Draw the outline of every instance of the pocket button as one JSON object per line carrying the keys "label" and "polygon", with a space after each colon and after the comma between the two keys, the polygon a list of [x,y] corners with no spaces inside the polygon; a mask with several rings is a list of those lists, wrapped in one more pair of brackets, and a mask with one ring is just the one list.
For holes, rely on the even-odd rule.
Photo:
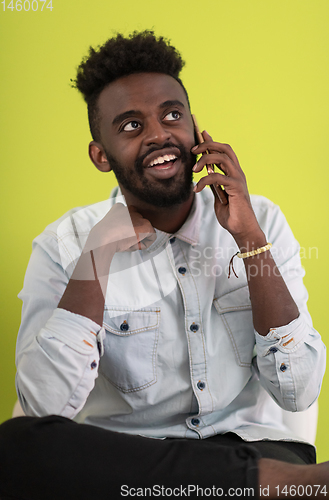
{"label": "pocket button", "polygon": [[120,330],[122,331],[126,331],[129,330],[129,325],[125,320],[120,326]]}

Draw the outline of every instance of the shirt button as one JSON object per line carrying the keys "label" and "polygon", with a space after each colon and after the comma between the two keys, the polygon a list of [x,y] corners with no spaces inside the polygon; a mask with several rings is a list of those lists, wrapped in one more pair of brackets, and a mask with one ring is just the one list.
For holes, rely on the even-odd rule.
{"label": "shirt button", "polygon": [[179,273],[183,274],[183,276],[186,272],[186,268],[184,267],[179,267],[178,269]]}
{"label": "shirt button", "polygon": [[283,362],[280,366],[280,370],[283,372],[287,370],[287,367]]}
{"label": "shirt button", "polygon": [[126,331],[129,330],[129,325],[125,320],[120,326],[120,330],[122,331]]}
{"label": "shirt button", "polygon": [[199,327],[200,326],[194,323],[193,322],[190,326],[190,330],[193,332],[194,332],[198,331]]}
{"label": "shirt button", "polygon": [[269,352],[273,353],[277,352],[278,349],[275,347],[271,347],[269,350]]}
{"label": "shirt button", "polygon": [[191,420],[191,424],[194,426],[198,426],[200,424],[200,420],[197,418],[192,418]]}
{"label": "shirt button", "polygon": [[97,364],[95,360],[91,363],[90,367],[91,365],[91,369],[95,369],[97,366]]}
{"label": "shirt button", "polygon": [[168,241],[172,244],[175,242],[176,238],[174,237],[173,237]]}
{"label": "shirt button", "polygon": [[197,384],[198,389],[201,390],[205,389],[206,385],[205,382],[201,381],[200,380]]}

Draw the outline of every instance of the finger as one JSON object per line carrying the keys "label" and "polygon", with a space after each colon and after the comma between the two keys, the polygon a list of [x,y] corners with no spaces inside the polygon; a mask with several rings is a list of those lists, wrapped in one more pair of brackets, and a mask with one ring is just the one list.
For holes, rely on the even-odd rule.
{"label": "finger", "polygon": [[208,148],[209,152],[212,152],[212,149],[213,145],[216,145],[215,150],[217,152],[219,147],[219,151],[224,153],[235,163],[239,164],[238,159],[234,151],[230,145],[228,144],[213,141],[211,136],[210,135],[207,131],[203,131],[203,136],[205,140],[205,144],[208,144]]}
{"label": "finger", "polygon": [[195,186],[194,189],[195,192],[199,192],[203,190],[205,188],[203,187],[214,185],[223,186],[228,188],[231,187],[235,180],[230,177],[227,176],[219,173],[212,173],[202,178],[201,178]]}
{"label": "finger", "polygon": [[234,175],[234,165],[232,165],[232,161],[227,157],[229,156],[219,153],[215,154],[206,154],[201,157],[194,166],[193,169],[194,172],[199,172],[203,169],[205,165],[211,165],[215,164],[227,175]]}
{"label": "finger", "polygon": [[[207,185],[210,187],[214,195],[215,199],[215,203],[220,203],[220,205],[227,205],[229,200],[228,194],[221,186],[218,182],[218,177],[214,177],[217,181],[216,183],[212,182],[211,177],[214,174],[210,174],[209,176],[204,179],[206,179],[205,183],[199,181],[199,183],[194,187],[194,191],[197,192],[202,191],[203,188]],[[224,177],[226,176],[221,176]]]}
{"label": "finger", "polygon": [[191,152],[196,155],[206,153],[204,152],[215,153],[222,153],[227,155],[236,166],[240,166],[238,159],[232,148],[227,144],[216,142],[211,141],[213,140],[208,140],[192,148]]}

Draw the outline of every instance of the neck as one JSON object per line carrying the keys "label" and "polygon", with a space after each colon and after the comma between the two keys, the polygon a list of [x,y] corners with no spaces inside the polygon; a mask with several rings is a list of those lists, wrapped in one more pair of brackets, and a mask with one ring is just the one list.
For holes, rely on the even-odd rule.
{"label": "neck", "polygon": [[133,205],[144,218],[148,220],[154,228],[172,234],[176,232],[184,223],[188,216],[192,206],[194,198],[194,193],[192,190],[188,199],[183,203],[164,208],[154,206],[140,200],[133,195],[133,194],[121,187],[121,191],[125,198],[128,206]]}

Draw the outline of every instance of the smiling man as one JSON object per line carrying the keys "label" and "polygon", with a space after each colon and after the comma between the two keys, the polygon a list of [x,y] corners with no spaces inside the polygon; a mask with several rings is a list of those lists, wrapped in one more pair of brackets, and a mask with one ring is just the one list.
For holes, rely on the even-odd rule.
{"label": "smiling man", "polygon": [[[313,498],[327,496],[329,463],[316,465],[314,448],[284,426],[281,410],[305,411],[318,397],[325,366],[325,348],[309,317],[298,246],[279,208],[262,197],[249,197],[246,180],[232,147],[215,141],[204,131],[202,144],[197,145],[187,93],[179,77],[183,63],[179,54],[168,42],[148,31],[125,37],[118,35],[90,55],[79,66],[76,83],[87,103],[92,140],[89,146],[90,159],[101,172],[114,171],[118,184],[108,200],[87,207],[74,209],[49,226],[35,241],[22,292],[23,312],[17,347],[17,391],[26,417],[9,421],[0,426],[0,498],[62,499],[117,498],[124,496],[229,496],[233,498],[242,496],[293,497],[298,484]],[[225,199],[217,198],[206,186],[225,190]],[[195,187],[192,183],[192,172],[205,172]],[[14,480],[13,470],[19,470],[20,482]],[[221,171],[212,171],[215,164]]]}
{"label": "smiling man", "polygon": [[192,120],[186,93],[180,83],[170,76],[159,73],[137,73],[117,79],[101,92],[98,102],[100,127],[99,142],[91,141],[90,146],[90,157],[98,169],[102,171],[113,170],[128,204],[144,208],[160,215],[159,223],[162,227],[164,223],[164,210],[174,218],[176,225],[172,228],[173,220],[168,228],[159,228],[173,233],[181,226],[190,210],[193,199],[192,184],[192,168],[195,163],[195,156],[190,152],[195,143]]}

